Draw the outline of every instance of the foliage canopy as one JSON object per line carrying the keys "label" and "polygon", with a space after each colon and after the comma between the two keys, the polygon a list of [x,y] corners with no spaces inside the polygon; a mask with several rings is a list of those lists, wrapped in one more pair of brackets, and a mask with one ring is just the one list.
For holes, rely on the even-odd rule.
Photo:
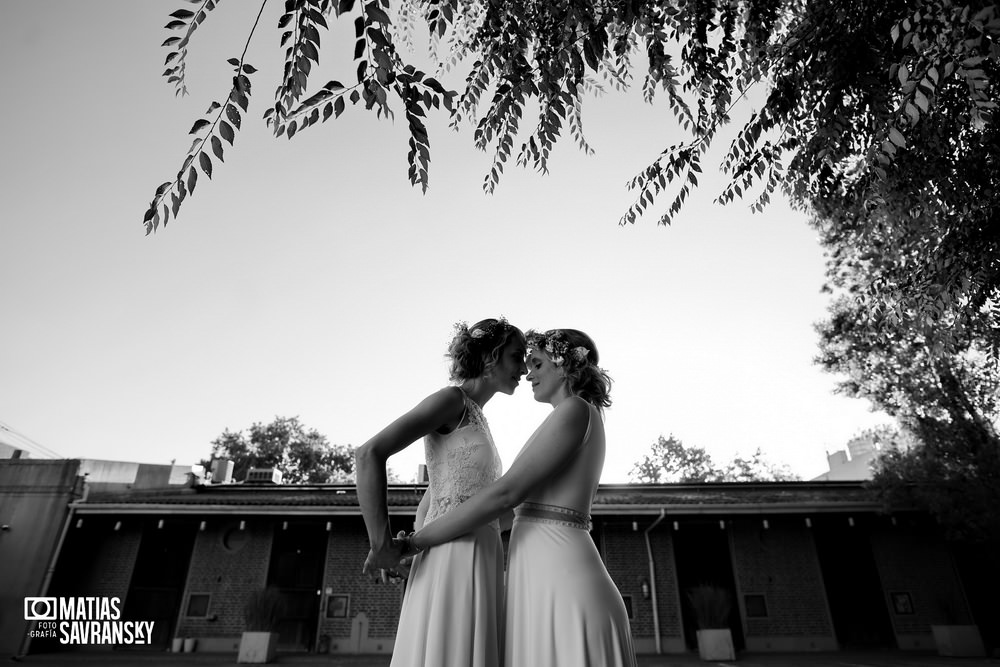
{"label": "foliage canopy", "polygon": [[633,481],[645,483],[663,483],[672,482],[687,483],[722,482],[789,481],[798,479],[786,466],[772,464],[765,459],[759,448],[748,459],[738,455],[727,465],[719,467],[704,448],[685,445],[672,435],[666,438],[661,435],[642,459],[634,464],[629,476]]}
{"label": "foliage canopy", "polygon": [[[996,4],[982,0],[827,0],[684,0],[672,3],[625,0],[403,0],[394,8],[388,0],[286,0],[277,28],[285,55],[283,74],[264,118],[276,135],[289,137],[344,113],[350,104],[389,118],[401,107],[408,126],[408,178],[426,191],[431,150],[425,120],[430,113],[445,111],[455,127],[471,121],[475,146],[494,155],[482,187],[492,193],[510,161],[545,173],[552,148],[567,133],[584,152],[591,152],[583,131],[583,102],[588,95],[638,85],[649,103],[663,96],[681,137],[628,183],[637,196],[620,221],[631,224],[666,196],[659,223],[670,224],[699,180],[706,152],[726,124],[735,105],[754,86],[766,87],[765,103],[744,121],[719,165],[730,181],[716,197],[720,204],[747,197],[753,210],[762,211],[780,187],[796,205],[815,212],[817,227],[839,249],[856,248],[856,259],[877,268],[861,293],[874,317],[937,323],[986,310],[996,314],[1000,295],[1000,227],[997,222],[998,140],[995,118],[1000,28]],[[241,57],[228,60],[235,74],[224,102],[214,102],[190,130],[196,137],[175,178],[158,186],[143,219],[147,234],[165,225],[195,188],[200,173],[211,178],[214,161],[221,161],[248,111],[254,67],[245,62],[246,46]],[[313,84],[309,77],[319,59],[322,35],[333,19],[354,21],[356,81]],[[170,15],[165,77],[180,95],[186,93],[187,49],[200,24],[216,9],[217,0],[187,0],[196,6]],[[438,57],[437,75],[460,67],[465,88],[453,91],[412,63],[410,47],[418,35],[428,35]]]}
{"label": "foliage canopy", "polygon": [[817,361],[826,369],[843,377],[837,389],[848,396],[868,399],[874,407],[894,416],[910,438],[917,440],[913,447],[888,447],[878,458],[873,485],[889,506],[919,506],[934,515],[951,537],[974,541],[1000,541],[1000,518],[995,509],[1000,500],[1000,435],[996,432],[1000,417],[1000,366],[983,345],[983,320],[974,320],[959,333],[947,332],[947,344],[935,339],[933,331],[896,326],[888,336],[879,326],[874,326],[856,301],[842,297],[831,309],[831,317],[819,326],[820,354]]}
{"label": "foliage canopy", "polygon": [[[243,430],[234,432],[227,429],[212,442],[211,458],[230,460],[234,462],[233,478],[242,481],[250,467],[279,468],[283,472],[282,482],[291,484],[312,483],[353,482],[354,476],[354,452],[352,447],[343,445],[331,445],[325,436],[314,429],[308,429],[295,417],[277,417],[270,423],[254,423],[245,435]],[[202,465],[208,466],[209,461],[202,461]]]}

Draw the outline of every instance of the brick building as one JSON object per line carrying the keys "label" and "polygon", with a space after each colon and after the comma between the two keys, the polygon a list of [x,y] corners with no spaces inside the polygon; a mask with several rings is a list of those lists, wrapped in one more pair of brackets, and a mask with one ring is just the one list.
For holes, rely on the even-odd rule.
{"label": "brick building", "polygon": [[[738,651],[825,651],[851,648],[934,649],[931,626],[950,614],[954,622],[996,623],[985,586],[969,585],[983,570],[967,570],[927,517],[915,512],[886,513],[858,482],[796,482],[788,483],[665,485],[601,485],[594,506],[592,536],[628,606],[637,650],[642,653],[693,651],[695,626],[684,590],[708,582],[727,589],[736,603],[729,622]],[[281,591],[286,607],[279,628],[281,651],[390,652],[403,593],[402,585],[377,585],[359,575],[368,545],[353,486],[191,483],[153,488],[93,484],[88,492],[70,503],[64,519],[67,528],[45,596],[114,596],[123,599],[125,618],[155,622],[152,649],[164,649],[177,637],[196,638],[198,651],[236,651],[242,629],[242,608],[252,592],[272,585]],[[391,486],[389,504],[394,530],[410,529],[424,485]],[[30,652],[61,649],[53,640],[34,640]]]}

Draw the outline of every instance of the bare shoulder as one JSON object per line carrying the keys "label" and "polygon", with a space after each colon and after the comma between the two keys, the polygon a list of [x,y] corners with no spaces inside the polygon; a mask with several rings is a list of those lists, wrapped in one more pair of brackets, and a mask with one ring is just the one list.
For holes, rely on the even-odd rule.
{"label": "bare shoulder", "polygon": [[437,414],[452,416],[460,415],[465,407],[465,401],[464,394],[460,388],[453,386],[449,386],[438,390],[429,395],[420,403],[420,407]]}
{"label": "bare shoulder", "polygon": [[586,400],[578,396],[571,396],[558,405],[555,409],[555,413],[559,415],[564,419],[576,421],[581,419],[585,421],[589,419],[591,406]]}
{"label": "bare shoulder", "polygon": [[429,416],[433,415],[435,425],[433,430],[442,429],[446,431],[451,430],[461,418],[465,409],[465,395],[459,387],[449,386],[441,389],[427,396],[416,409]]}
{"label": "bare shoulder", "polygon": [[583,399],[576,396],[572,396],[560,403],[553,411],[550,421],[554,427],[562,429],[577,429],[584,430],[589,422],[591,405]]}
{"label": "bare shoulder", "polygon": [[424,401],[454,409],[464,409],[464,393],[459,387],[453,386],[448,386],[430,394]]}

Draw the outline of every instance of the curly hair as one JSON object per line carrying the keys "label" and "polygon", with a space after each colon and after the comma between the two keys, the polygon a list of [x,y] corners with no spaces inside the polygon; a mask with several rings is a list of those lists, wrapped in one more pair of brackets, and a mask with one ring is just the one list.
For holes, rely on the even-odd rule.
{"label": "curly hair", "polygon": [[528,346],[545,352],[557,367],[563,368],[571,391],[602,410],[612,404],[610,393],[612,379],[606,371],[598,366],[599,354],[594,341],[584,332],[574,329],[553,329],[540,333],[531,329],[526,336]]}
{"label": "curly hair", "polygon": [[479,377],[497,363],[505,347],[513,341],[526,345],[525,334],[502,317],[496,319],[490,318],[479,321],[470,327],[464,322],[460,322],[455,325],[455,334],[450,344],[446,355],[450,360],[449,376],[451,380],[459,382]]}

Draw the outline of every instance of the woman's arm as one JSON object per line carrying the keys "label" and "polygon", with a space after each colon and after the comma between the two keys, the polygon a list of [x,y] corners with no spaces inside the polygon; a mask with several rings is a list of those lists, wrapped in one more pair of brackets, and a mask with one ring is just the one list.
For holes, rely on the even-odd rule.
{"label": "woman's arm", "polygon": [[[374,558],[369,558],[372,567],[391,567],[396,562],[388,563],[393,558],[387,552],[392,551],[392,534],[388,517],[386,460],[392,455],[404,449],[421,437],[445,425],[457,422],[464,409],[464,400],[458,388],[445,388],[429,396],[355,450],[358,499],[367,530]],[[370,567],[366,561],[366,570]],[[384,553],[385,559],[379,556]]]}
{"label": "woman's arm", "polygon": [[425,491],[419,503],[414,522],[414,530],[419,530],[423,525],[429,506],[429,500],[430,496],[428,491]]}
{"label": "woman's arm", "polygon": [[418,551],[457,538],[494,519],[522,502],[531,491],[565,466],[583,444],[591,409],[583,399],[573,397],[560,404],[545,420],[531,437],[526,447],[505,475],[451,511],[415,533],[410,539],[409,549]]}

